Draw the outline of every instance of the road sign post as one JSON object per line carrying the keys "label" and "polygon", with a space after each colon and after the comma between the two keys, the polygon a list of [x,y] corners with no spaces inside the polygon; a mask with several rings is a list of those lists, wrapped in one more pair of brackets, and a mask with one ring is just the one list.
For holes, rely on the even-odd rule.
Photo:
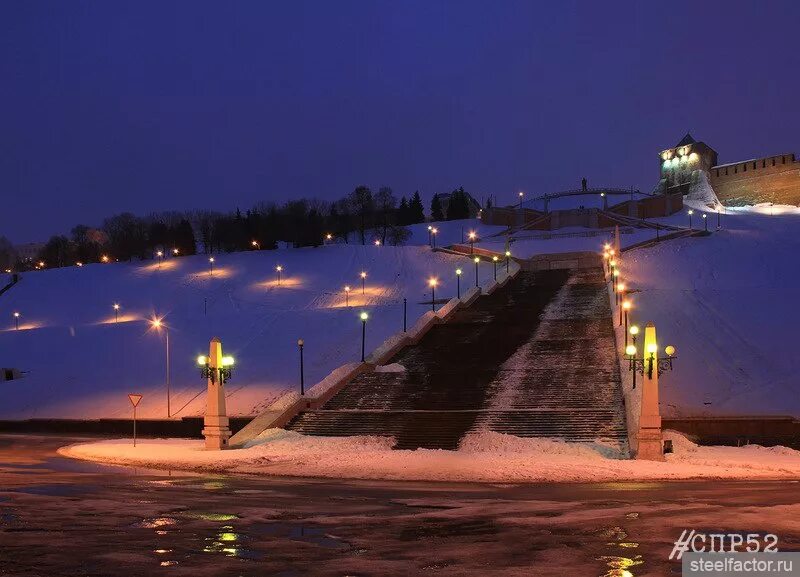
{"label": "road sign post", "polygon": [[136,410],[137,406],[142,399],[142,395],[138,394],[129,394],[128,397],[132,405],[133,409],[133,442],[134,448],[136,445]]}

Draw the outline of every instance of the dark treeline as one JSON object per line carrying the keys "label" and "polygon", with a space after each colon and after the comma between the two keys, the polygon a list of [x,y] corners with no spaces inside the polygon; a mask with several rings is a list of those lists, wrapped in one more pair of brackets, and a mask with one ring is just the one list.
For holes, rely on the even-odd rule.
{"label": "dark treeline", "polygon": [[[365,244],[378,241],[382,244],[402,245],[411,234],[405,226],[426,221],[423,204],[418,190],[409,198],[397,198],[390,187],[380,187],[376,193],[366,186],[357,186],[348,196],[333,202],[303,199],[289,201],[282,205],[262,203],[244,212],[238,209],[232,213],[205,211],[155,213],[145,217],[124,213],[107,218],[98,229],[79,224],[72,229],[70,236],[52,236],[33,261],[16,262],[16,270],[44,267],[56,267],[109,260],[151,259],[158,257],[159,251],[164,257],[196,254],[198,250],[209,253],[277,248],[278,242],[286,242],[295,247],[317,246],[327,242],[337,242]],[[434,221],[469,217],[469,203],[461,187],[451,193],[446,216],[435,196],[431,211]]]}

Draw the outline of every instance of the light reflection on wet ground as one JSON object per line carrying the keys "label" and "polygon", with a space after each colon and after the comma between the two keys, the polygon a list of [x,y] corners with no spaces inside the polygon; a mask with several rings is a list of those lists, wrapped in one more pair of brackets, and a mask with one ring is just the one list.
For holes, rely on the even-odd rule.
{"label": "light reflection on wet ground", "polygon": [[68,575],[128,575],[213,576],[242,575],[336,575],[406,576],[411,575],[570,575],[616,577],[680,574],[680,565],[667,559],[673,543],[684,527],[719,532],[773,532],[779,535],[781,550],[800,549],[799,505],[795,483],[636,483],[552,486],[439,484],[244,477],[237,478],[107,466],[55,457],[54,449],[72,441],[50,437],[0,436],[0,574],[19,576]]}

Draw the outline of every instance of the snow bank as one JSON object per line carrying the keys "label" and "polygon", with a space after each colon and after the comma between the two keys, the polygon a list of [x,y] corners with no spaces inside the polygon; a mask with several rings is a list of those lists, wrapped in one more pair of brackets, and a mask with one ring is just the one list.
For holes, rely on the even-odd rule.
{"label": "snow bank", "polygon": [[465,438],[460,451],[423,450],[409,451],[391,451],[394,439],[387,437],[309,437],[280,429],[272,429],[264,432],[245,449],[222,451],[205,451],[201,440],[140,440],[135,448],[129,440],[104,441],[72,445],[58,450],[64,456],[108,463],[158,468],[251,474],[404,480],[504,482],[591,482],[709,478],[722,479],[800,479],[800,453],[783,447],[700,447],[674,432],[666,432],[665,437],[673,440],[676,453],[667,455],[666,463],[620,459],[620,447],[602,443],[570,443],[545,439],[527,439],[491,432],[470,435]]}

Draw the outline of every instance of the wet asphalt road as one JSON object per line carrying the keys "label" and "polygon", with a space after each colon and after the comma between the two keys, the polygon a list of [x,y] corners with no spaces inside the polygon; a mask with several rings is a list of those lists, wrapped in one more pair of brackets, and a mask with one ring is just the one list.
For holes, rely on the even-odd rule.
{"label": "wet asphalt road", "polygon": [[800,550],[800,511],[797,482],[717,482],[512,485],[435,484],[204,475],[101,466],[57,457],[55,449],[74,440],[41,436],[0,436],[0,575],[29,576],[92,575],[246,576],[355,575],[396,576],[423,575],[569,575],[621,577],[680,574],[680,564],[667,560],[673,542],[684,528],[720,532],[772,532],[778,534],[780,550]]}

